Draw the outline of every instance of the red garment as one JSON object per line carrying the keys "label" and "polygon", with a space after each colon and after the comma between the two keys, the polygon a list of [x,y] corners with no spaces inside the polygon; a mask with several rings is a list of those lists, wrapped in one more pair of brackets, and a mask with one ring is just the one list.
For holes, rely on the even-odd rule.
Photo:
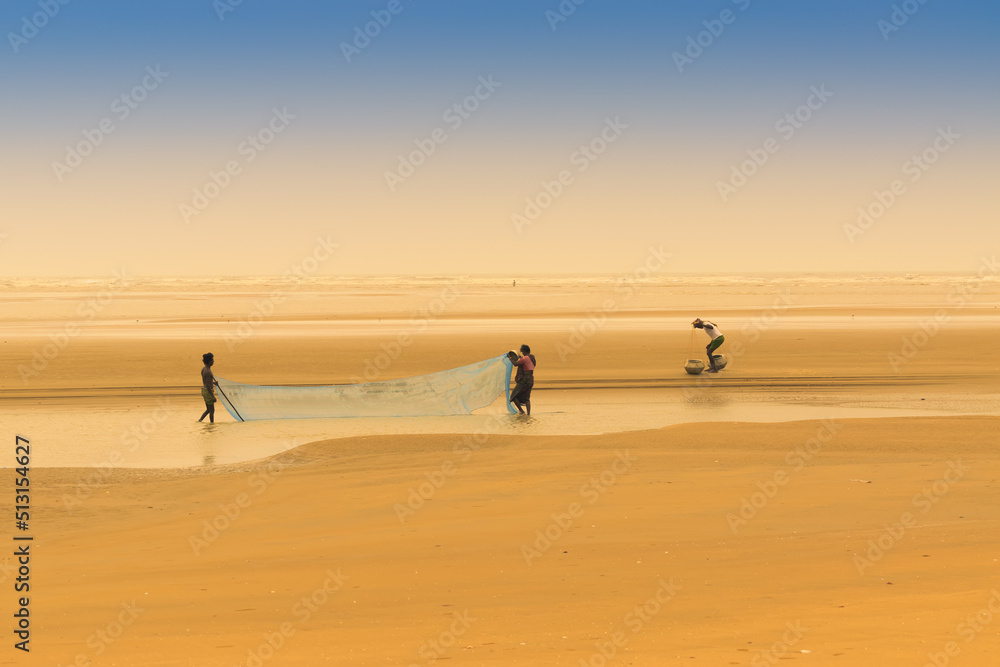
{"label": "red garment", "polygon": [[535,367],[535,363],[533,359],[529,356],[523,356],[519,358],[515,365],[521,366],[524,370],[529,371],[533,371]]}

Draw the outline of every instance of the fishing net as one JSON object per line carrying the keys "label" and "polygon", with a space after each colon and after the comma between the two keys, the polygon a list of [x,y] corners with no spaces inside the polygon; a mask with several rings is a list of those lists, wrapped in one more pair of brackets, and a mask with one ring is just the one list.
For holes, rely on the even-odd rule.
{"label": "fishing net", "polygon": [[237,383],[218,377],[219,399],[230,414],[239,421],[266,419],[421,416],[468,414],[496,403],[501,396],[507,399],[505,405],[507,412],[515,413],[509,402],[510,381],[512,364],[506,354],[501,356],[454,369],[408,378],[360,384],[321,386],[266,386]]}

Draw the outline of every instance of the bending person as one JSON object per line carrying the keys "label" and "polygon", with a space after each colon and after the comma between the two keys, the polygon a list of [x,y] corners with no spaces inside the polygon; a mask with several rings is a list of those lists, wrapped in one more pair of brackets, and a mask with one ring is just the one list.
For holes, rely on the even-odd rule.
{"label": "bending person", "polygon": [[717,367],[713,354],[723,343],[725,339],[718,327],[713,323],[697,318],[691,323],[695,328],[702,329],[708,334],[711,340],[706,348],[709,361],[709,367],[706,372],[713,373],[717,373],[719,369]]}
{"label": "bending person", "polygon": [[[530,396],[533,385],[533,374],[536,364],[535,356],[531,354],[529,345],[524,344],[520,346],[521,357],[512,351],[508,353],[508,357],[517,368],[515,379],[515,386],[510,396],[510,401],[517,409],[519,413],[530,415],[531,407]],[[522,405],[526,408],[526,412],[522,409]]]}

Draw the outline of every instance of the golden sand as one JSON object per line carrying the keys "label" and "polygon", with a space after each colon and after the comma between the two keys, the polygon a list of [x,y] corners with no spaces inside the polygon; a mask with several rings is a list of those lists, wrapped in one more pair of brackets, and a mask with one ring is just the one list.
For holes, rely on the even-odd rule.
{"label": "golden sand", "polygon": [[[509,665],[772,665],[779,659],[814,665],[994,665],[1000,650],[1000,506],[995,501],[1000,465],[996,408],[977,415],[803,421],[771,424],[707,423],[590,436],[479,434],[379,436],[319,441],[261,461],[177,470],[116,469],[84,501],[67,506],[63,499],[80,477],[80,468],[32,469],[31,656],[7,646],[0,663],[71,665]],[[767,400],[774,392],[840,395],[953,395],[957,402],[995,400],[996,321],[954,327],[958,312],[894,370],[890,358],[941,305],[930,300],[896,322],[883,322],[888,304],[851,304],[866,324],[850,330],[839,320],[776,324],[757,333],[745,327],[773,298],[765,286],[745,297],[760,307],[708,313],[744,352],[713,382],[699,386],[682,371],[690,333],[636,323],[602,326],[560,362],[573,325],[589,317],[581,302],[564,314],[571,326],[539,325],[536,331],[452,324],[420,333],[385,373],[400,377],[460,365],[530,341],[539,361],[533,419],[544,421],[547,389],[655,386],[700,400]],[[192,420],[200,410],[194,389],[200,353],[213,348],[227,377],[260,383],[348,381],[395,332],[317,335],[268,332],[269,323],[228,352],[222,331],[170,341],[139,307],[119,305],[96,334],[77,337],[29,384],[5,374],[4,402],[87,402],[100,410],[135,388],[191,398]],[[46,340],[11,325],[1,361],[10,370]],[[106,332],[136,313],[140,321],[125,336]],[[5,587],[16,579],[14,556],[2,561]],[[298,314],[301,322],[326,319],[331,313],[320,308]],[[211,305],[236,311],[231,297],[215,296]],[[9,490],[16,475],[10,467],[2,472]],[[422,292],[408,302],[416,309],[427,294]]]}

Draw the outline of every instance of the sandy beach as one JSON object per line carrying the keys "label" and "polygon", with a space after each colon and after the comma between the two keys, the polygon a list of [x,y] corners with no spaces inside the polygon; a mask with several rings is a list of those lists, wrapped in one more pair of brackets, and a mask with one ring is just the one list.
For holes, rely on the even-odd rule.
{"label": "sandy beach", "polygon": [[[1000,645],[1000,562],[996,553],[999,401],[996,385],[1000,290],[995,280],[940,277],[898,278],[864,285],[849,279],[744,279],[643,282],[626,299],[613,280],[427,281],[295,286],[141,282],[116,289],[92,318],[83,305],[110,286],[14,284],[5,291],[2,404],[8,430],[32,439],[31,502],[31,655],[4,652],[0,664],[119,665],[429,665],[445,660],[472,665],[771,665],[782,659],[817,665],[938,664],[993,665]],[[418,375],[491,357],[526,341],[540,360],[531,420],[489,413],[396,429],[391,423],[303,428],[302,423],[235,424],[220,408],[217,426],[191,425],[202,409],[196,386],[202,352],[215,351],[217,375],[253,384],[328,384]],[[683,374],[694,315],[712,318],[725,331],[731,366],[714,379]],[[140,455],[105,464],[131,425],[156,424]],[[223,430],[228,444],[207,458],[199,447]],[[14,555],[2,560],[5,586],[17,577]],[[278,291],[284,296],[264,315],[262,301]],[[174,459],[156,450],[182,440]],[[11,465],[2,472],[9,489],[17,476]]]}
{"label": "sandy beach", "polygon": [[[449,2],[385,0],[366,2],[5,0],[0,6],[5,38],[0,240],[0,416],[9,446],[0,465],[7,546],[0,555],[2,667],[675,667],[996,667],[1000,662],[1000,231],[996,183],[1000,3],[913,0],[776,2]],[[717,343],[726,367],[688,374],[711,357]],[[525,391],[533,381],[528,414],[511,409]]]}

